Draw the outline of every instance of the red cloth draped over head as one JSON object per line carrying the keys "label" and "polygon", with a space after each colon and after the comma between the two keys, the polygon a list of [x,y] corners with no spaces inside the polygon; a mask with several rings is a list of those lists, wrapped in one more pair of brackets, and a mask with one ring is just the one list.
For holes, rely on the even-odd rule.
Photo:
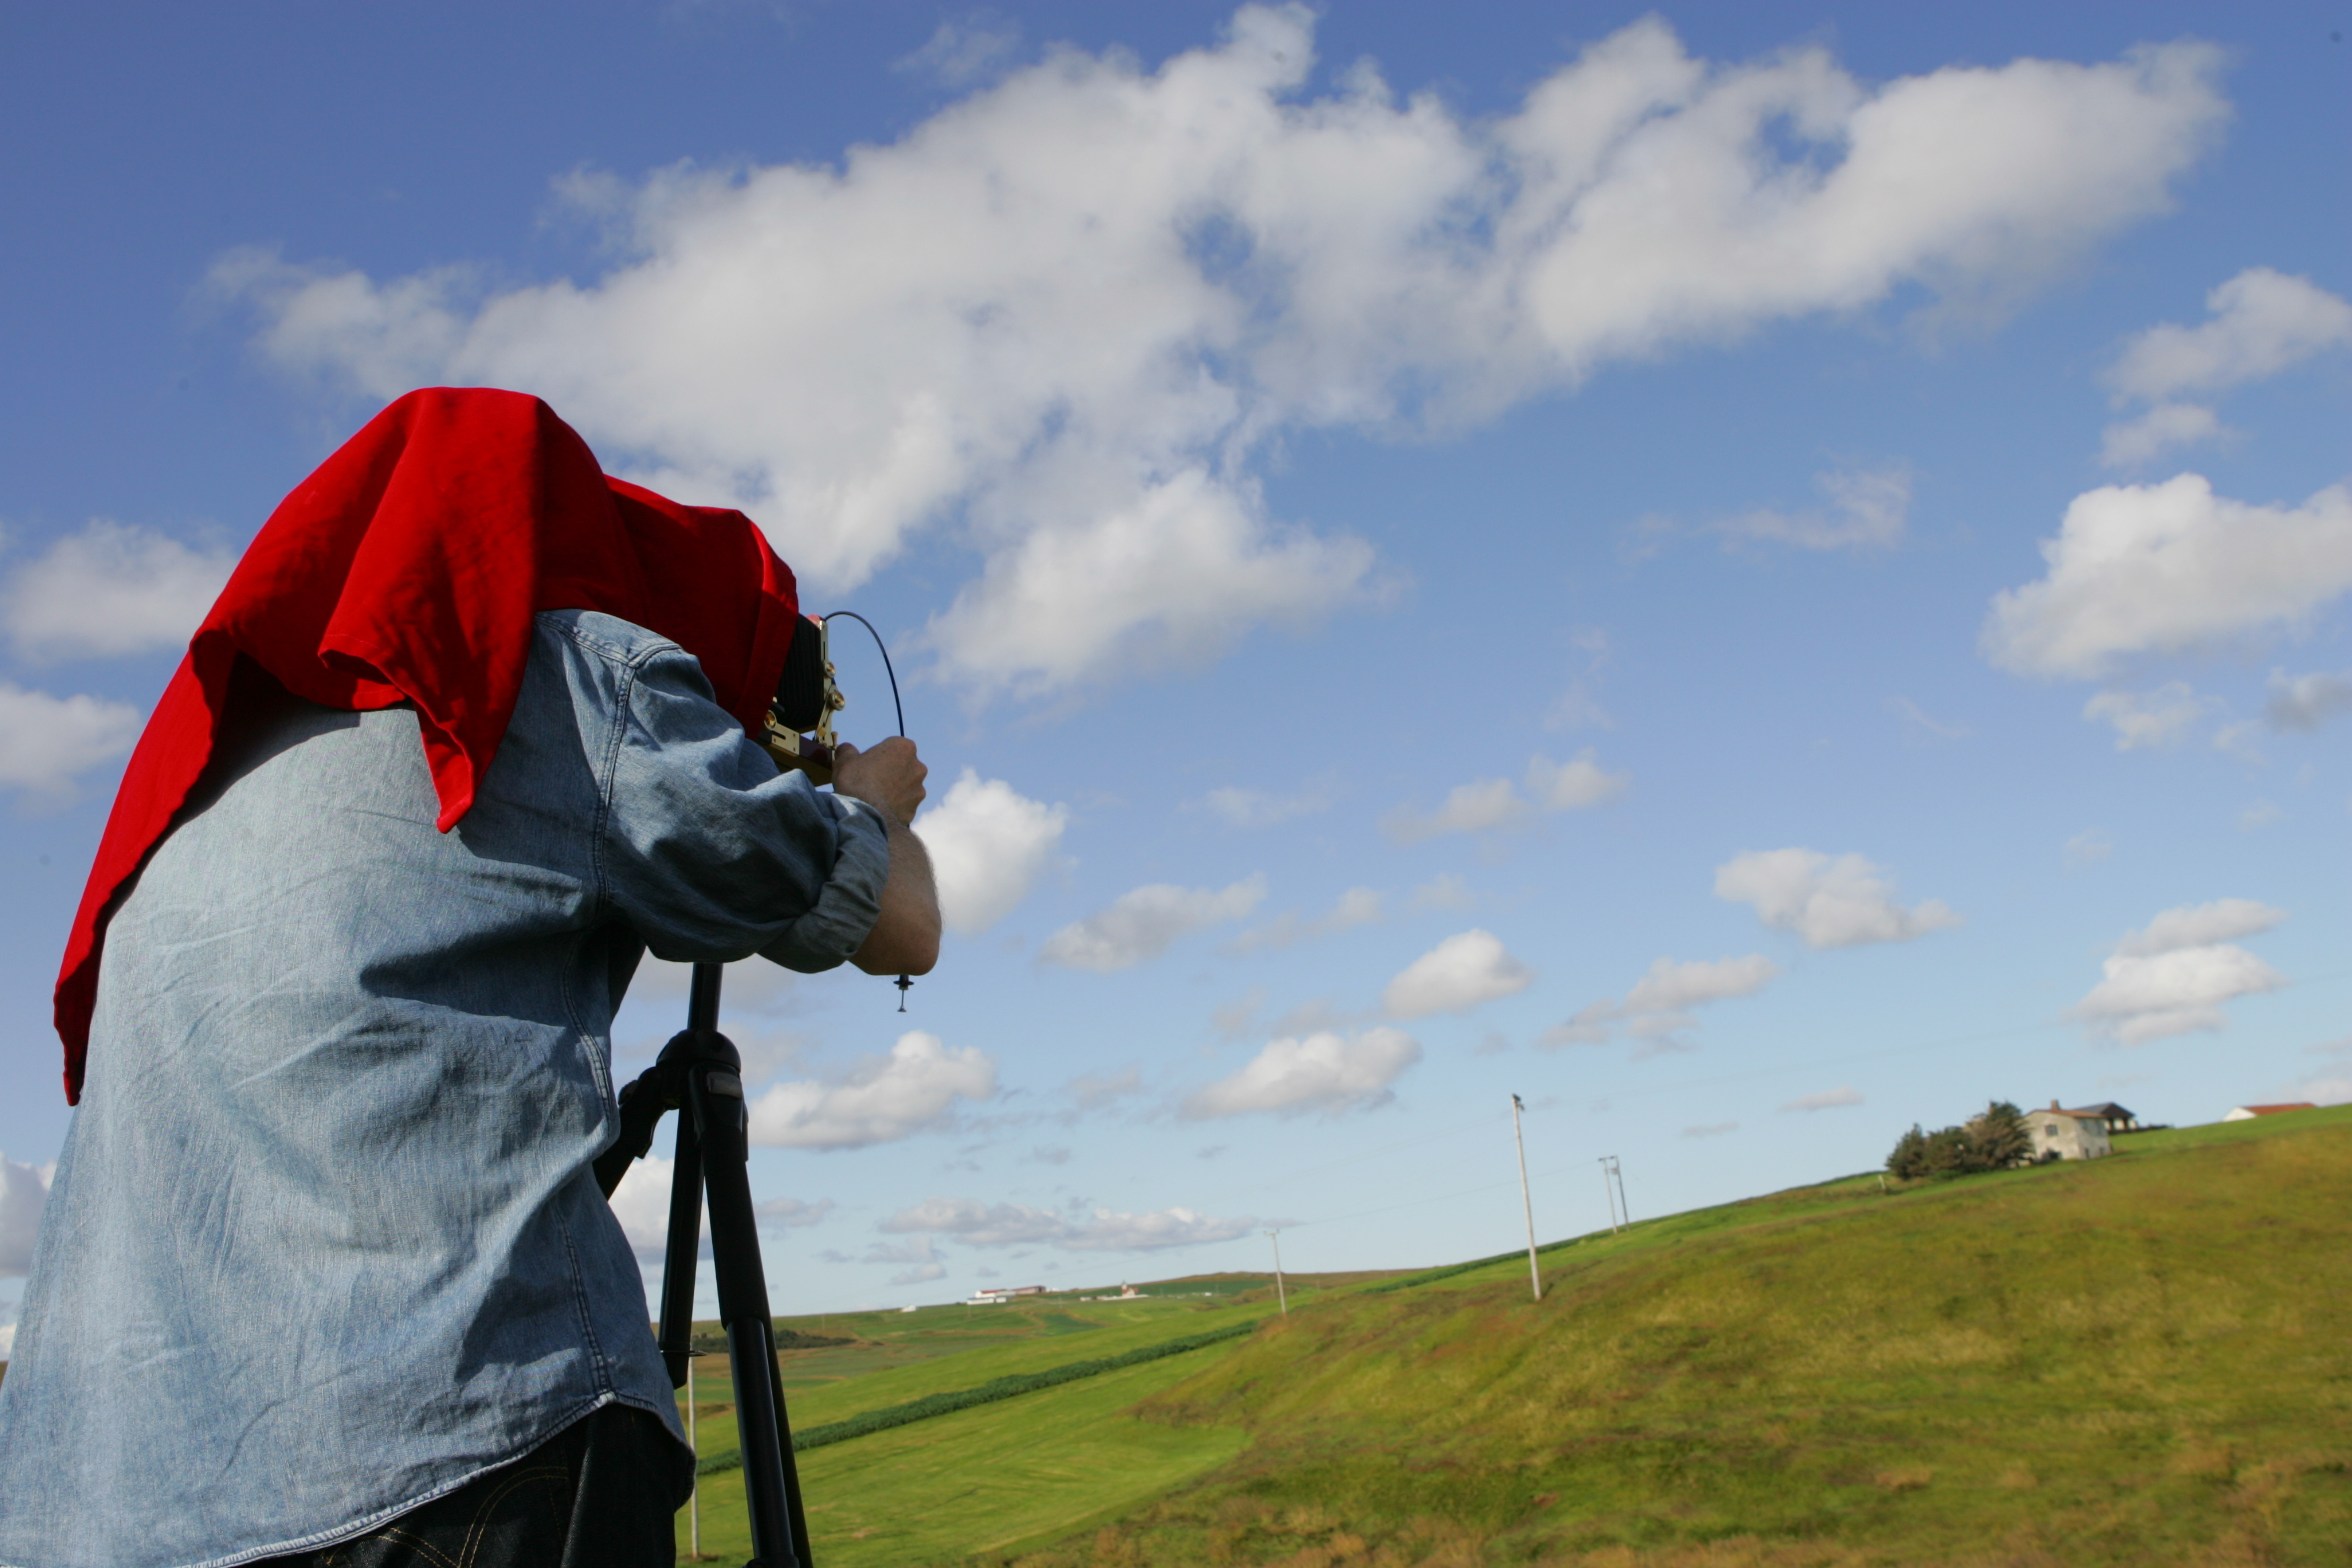
{"label": "red cloth draped over head", "polygon": [[414,703],[446,833],[465,816],[502,741],[519,693],[536,612],[572,607],[612,613],[673,640],[698,658],[721,704],[756,735],[781,676],[798,609],[794,579],[750,520],[736,510],[688,507],[604,474],[583,440],[536,397],[498,390],[437,388],[411,393],[388,406],[296,489],[265,523],[196,634],[131,754],[77,914],[54,997],[68,1103],[78,1101],[107,924],[118,898],[199,781],[226,721],[231,674],[241,654],[304,700],[355,711]]}

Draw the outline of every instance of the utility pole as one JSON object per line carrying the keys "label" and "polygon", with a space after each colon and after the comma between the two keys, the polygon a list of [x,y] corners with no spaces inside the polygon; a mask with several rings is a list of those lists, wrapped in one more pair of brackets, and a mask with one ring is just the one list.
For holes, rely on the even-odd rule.
{"label": "utility pole", "polygon": [[689,1352],[687,1361],[687,1388],[688,1405],[687,1433],[690,1453],[696,1457],[697,1467],[689,1500],[689,1560],[700,1561],[698,1517],[698,1440],[696,1431],[695,1352]]}
{"label": "utility pole", "polygon": [[1619,1217],[1619,1188],[1612,1185],[1612,1175],[1618,1157],[1612,1155],[1599,1157],[1604,1185],[1604,1194],[1609,1204],[1612,1234],[1618,1233],[1622,1228]]}
{"label": "utility pole", "polygon": [[1273,1244],[1277,1295],[1281,1315],[1286,1316],[1286,1295],[1279,1250],[1278,1229],[1269,1229],[1265,1233]]}
{"label": "utility pole", "polygon": [[1512,1115],[1526,1223],[1532,1291],[1534,1300],[1540,1302],[1542,1290],[1532,1217],[1531,1198],[1527,1172],[1521,1121],[1523,1103],[1519,1096],[1513,1092],[1511,1099]]}

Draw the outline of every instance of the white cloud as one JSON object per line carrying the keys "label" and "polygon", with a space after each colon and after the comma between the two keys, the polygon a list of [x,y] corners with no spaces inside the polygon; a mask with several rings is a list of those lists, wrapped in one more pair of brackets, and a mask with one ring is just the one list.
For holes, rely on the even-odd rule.
{"label": "white cloud", "polygon": [[1332,802],[1332,790],[1327,783],[1287,795],[1236,786],[1222,786],[1210,790],[1200,804],[1234,827],[1255,829],[1273,826],[1328,809]]}
{"label": "white cloud", "polygon": [[1226,951],[1236,953],[1262,951],[1278,951],[1306,941],[1378,922],[1386,917],[1384,895],[1370,888],[1356,887],[1343,891],[1328,912],[1310,921],[1288,910],[1266,925],[1244,931],[1226,945]]}
{"label": "white cloud", "polygon": [[948,1048],[936,1035],[911,1030],[900,1036],[887,1057],[862,1058],[847,1074],[830,1082],[792,1081],[773,1085],[751,1104],[750,1140],[758,1145],[825,1150],[861,1147],[904,1139],[946,1120],[958,1100],[983,1102],[996,1093],[995,1064],[977,1047]]}
{"label": "white cloud", "polygon": [[1864,1097],[1848,1085],[1837,1089],[1801,1097],[1780,1107],[1782,1111],[1797,1111],[1807,1112],[1823,1110],[1856,1106],[1864,1103]]}
{"label": "white cloud", "polygon": [[1709,1002],[1754,995],[1781,973],[1779,966],[1761,954],[1723,960],[1678,962],[1658,958],[1625,998],[1622,1006],[1630,1013],[1673,1013]]}
{"label": "white cloud", "polygon": [[2227,899],[2163,911],[2146,927],[2125,935],[2103,966],[2104,979],[2069,1012],[2094,1032],[2130,1047],[2184,1033],[2218,1031],[2228,1027],[2223,1004],[2237,997],[2278,989],[2286,978],[2233,941],[2273,928],[2286,918],[2284,912],[2250,900]]}
{"label": "white cloud", "polygon": [[[608,1201],[635,1254],[644,1260],[659,1259],[666,1250],[675,1161],[649,1152],[630,1164]],[[707,1205],[701,1233],[706,1238],[709,1232]]]}
{"label": "white cloud", "polygon": [[1526,796],[1515,782],[1506,777],[1472,781],[1454,786],[1436,811],[1423,816],[1400,809],[1382,820],[1383,832],[1395,842],[1409,843],[1444,834],[1486,832],[1516,826],[1528,816],[1531,805],[1547,813],[1587,808],[1604,804],[1623,792],[1630,783],[1629,775],[1610,773],[1597,763],[1595,749],[1588,747],[1564,765],[1539,754],[1530,758],[1525,776]]}
{"label": "white cloud", "polygon": [[891,1216],[880,1226],[886,1232],[945,1234],[979,1247],[1048,1245],[1073,1251],[1150,1250],[1232,1239],[1248,1233],[1258,1222],[1251,1216],[1220,1220],[1181,1206],[1139,1214],[1099,1207],[1078,1218],[1025,1205],[933,1197]]}
{"label": "white cloud", "polygon": [[[675,1161],[650,1152],[630,1164],[608,1202],[637,1257],[647,1261],[658,1260],[666,1253]],[[835,1205],[830,1198],[812,1204],[787,1196],[758,1202],[754,1210],[761,1223],[796,1227],[818,1224]],[[701,1237],[707,1240],[711,1233],[707,1203],[702,1213]]]}
{"label": "white cloud", "polygon": [[893,63],[892,69],[928,78],[949,87],[962,87],[992,75],[1007,63],[1019,47],[1020,31],[1010,20],[985,10],[961,19],[943,19],[922,47]]}
{"label": "white cloud", "polygon": [[0,786],[15,785],[38,796],[69,798],[76,775],[129,752],[144,721],[138,709],[81,694],[61,699],[0,681]]}
{"label": "white cloud", "polygon": [[1833,858],[1811,849],[1794,847],[1772,851],[1742,853],[1717,868],[1714,891],[1719,899],[1750,904],[1767,926],[1797,933],[1812,948],[1822,949],[1909,940],[1961,923],[1961,917],[1939,900],[1929,900],[1906,909],[1895,900],[1894,885],[1880,868],[1855,853]]}
{"label": "white cloud", "polygon": [[1874,468],[1830,471],[1816,477],[1816,484],[1829,497],[1829,509],[1790,513],[1760,510],[1717,522],[1712,529],[1727,537],[1727,545],[1748,542],[1776,543],[1809,550],[1885,550],[1902,542],[1914,484],[1908,464],[1896,462]]}
{"label": "white cloud", "polygon": [[2104,962],[2105,978],[2071,1010],[2071,1015],[2123,1045],[2137,1045],[2177,1034],[2223,1030],[2229,1022],[2221,1004],[2240,996],[2277,989],[2285,984],[2284,977],[2254,955],[2234,945],[2185,948],[2144,957],[2116,955]]}
{"label": "white cloud", "polygon": [[1423,1057],[1419,1042],[1393,1027],[1375,1026],[1347,1036],[1331,1031],[1271,1040],[1244,1068],[1188,1098],[1182,1113],[1189,1118],[1212,1118],[1263,1111],[1298,1114],[1312,1110],[1328,1114],[1385,1104],[1392,1099],[1390,1085]]}
{"label": "white cloud", "polygon": [[126,655],[185,644],[215,600],[235,562],[230,554],[200,552],[159,531],[95,518],[79,532],[61,537],[40,557],[16,570],[0,594],[0,615],[18,655],[43,662],[81,657]]}
{"label": "white cloud", "polygon": [[2336,673],[2317,672],[2289,678],[2283,670],[2273,669],[2268,681],[2269,698],[2264,710],[2264,719],[2275,730],[2306,731],[2315,731],[2333,717],[2352,710],[2352,672]]}
{"label": "white cloud", "polygon": [[2084,719],[2109,723],[2116,731],[2116,748],[2118,752],[2170,746],[2183,740],[2190,729],[2218,706],[2213,699],[2200,696],[2184,682],[2175,681],[2144,694],[2118,691],[2101,692],[2088,700],[2083,710]]}
{"label": "white cloud", "polygon": [[[1303,623],[1377,589],[1367,544],[1286,529],[1267,515],[1255,466],[1287,431],[1349,426],[1391,434],[1464,426],[1613,363],[1732,340],[1773,321],[1861,311],[1916,290],[1949,313],[2011,302],[2117,229],[2155,212],[2224,120],[2217,50],[2175,44],[2092,67],[2032,59],[1864,84],[1815,47],[1720,66],[1690,58],[1663,22],[1638,21],[1538,79],[1515,113],[1465,120],[1433,94],[1399,100],[1367,66],[1315,94],[1311,14],[1255,5],[1236,12],[1224,42],[1147,68],[1124,52],[1064,49],[833,165],[673,167],[641,180],[572,179],[565,190],[616,227],[615,262],[599,277],[499,289],[462,266],[380,280],[237,253],[215,268],[215,286],[256,306],[261,350],[282,366],[383,396],[434,382],[532,386],[635,475],[698,500],[740,501],[761,516],[806,582],[845,589],[929,532],[955,530],[982,565],[928,634],[948,677],[975,690],[1040,690],[1216,651],[1259,623]],[[941,40],[937,64],[986,58],[985,28]]]}
{"label": "white cloud", "polygon": [[2063,858],[2071,865],[2084,865],[2106,859],[2113,854],[2114,845],[2112,838],[2103,828],[2090,828],[2068,837],[2063,847]]}
{"label": "white cloud", "polygon": [[1063,966],[1111,973],[1160,956],[1176,938],[1213,924],[1245,918],[1264,899],[1267,884],[1260,874],[1220,889],[1189,889],[1171,884],[1151,884],[1123,894],[1106,909],[1055,931],[1041,947],[1040,958]]}
{"label": "white cloud", "polygon": [[1898,695],[1886,700],[1885,708],[1910,726],[1909,733],[1934,741],[1946,742],[1968,738],[1973,733],[1965,724],[1937,720],[1909,698]]}
{"label": "white cloud", "polygon": [[975,936],[990,929],[1020,904],[1056,859],[1068,816],[1067,806],[1029,800],[1003,781],[983,780],[968,766],[938,805],[919,815],[913,829],[922,839],[934,867],[943,919],[950,931]]}
{"label": "white cloud", "polygon": [[2231,898],[2164,910],[2142,929],[2127,933],[2113,950],[2119,955],[2141,957],[2232,942],[2273,929],[2288,919],[2286,912],[2255,900]]}
{"label": "white cloud", "polygon": [[788,1195],[761,1201],[754,1207],[759,1223],[792,1228],[806,1227],[820,1223],[835,1205],[832,1199],[824,1199],[812,1204]]}
{"label": "white cloud", "polygon": [[2286,275],[2263,266],[2247,268],[2212,289],[2206,300],[2210,319],[2193,329],[2165,323],[2137,333],[2126,346],[2105,378],[2119,396],[2157,404],[2183,393],[2210,393],[2271,377],[2323,351],[2352,344],[2352,305],[2300,277]]}
{"label": "white cloud", "polygon": [[1139,1068],[1130,1066],[1115,1074],[1082,1074],[1071,1079],[1064,1088],[1081,1110],[1095,1110],[1141,1090]]}
{"label": "white cloud", "polygon": [[1500,940],[1483,929],[1475,928],[1446,938],[1396,975],[1383,991],[1383,1004],[1390,1015],[1406,1019],[1439,1013],[1465,1014],[1486,1003],[1526,989],[1534,980],[1534,973],[1507,951]]}
{"label": "white cloud", "polygon": [[1686,1034],[1696,1023],[1688,1010],[1709,1003],[1757,994],[1782,972],[1778,965],[1759,953],[1713,961],[1680,961],[1658,957],[1622,999],[1606,999],[1588,1005],[1566,1022],[1548,1028],[1538,1037],[1538,1047],[1552,1048],[1573,1044],[1601,1044],[1622,1033],[1642,1043],[1637,1057],[1691,1047]]}
{"label": "white cloud", "polygon": [[1527,775],[1528,795],[1538,808],[1549,812],[1586,808],[1605,803],[1623,792],[1631,781],[1629,775],[1609,773],[1597,763],[1593,748],[1586,748],[1566,764],[1557,764],[1539,755],[1530,759]]}
{"label": "white cloud", "polygon": [[2298,624],[2352,587],[2352,492],[2340,483],[2319,491],[2299,508],[2253,505],[2216,496],[2205,477],[2186,472],[2158,485],[2105,487],[2079,495],[2068,507],[2058,537],[2041,545],[2049,573],[2037,582],[1997,594],[1981,633],[1980,647],[1993,663],[2022,674],[2095,679],[2134,655],[2205,649]]}
{"label": "white cloud", "polygon": [[1401,810],[1383,819],[1382,829],[1395,842],[1409,843],[1444,834],[1482,832],[1514,825],[1526,816],[1528,808],[1514,782],[1505,777],[1467,782],[1454,787],[1437,810],[1424,816]]}
{"label": "white cloud", "polygon": [[2101,463],[2111,468],[2137,468],[2151,462],[2171,448],[2215,438],[2225,433],[2215,412],[2200,405],[2162,402],[2134,418],[2108,424],[2102,435]]}
{"label": "white cloud", "polygon": [[21,1278],[29,1274],[38,1226],[55,1171],[54,1163],[43,1167],[14,1160],[0,1152],[0,1278]]}

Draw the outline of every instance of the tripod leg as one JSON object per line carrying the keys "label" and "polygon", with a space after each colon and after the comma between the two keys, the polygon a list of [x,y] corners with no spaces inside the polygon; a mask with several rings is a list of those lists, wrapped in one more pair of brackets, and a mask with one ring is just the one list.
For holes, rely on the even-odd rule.
{"label": "tripod leg", "polygon": [[[747,1168],[747,1112],[739,1072],[705,1057],[689,1070],[688,1093],[700,1131],[704,1181],[709,1195],[715,1269],[722,1321],[728,1334],[756,1564],[762,1568],[814,1568],[784,1406]],[[732,1059],[735,1052],[721,1036],[705,1037]]]}
{"label": "tripod leg", "polygon": [[692,1312],[701,1226],[703,1175],[699,1131],[690,1107],[679,1107],[674,1152],[673,1179],[660,1313],[659,1345],[675,1388],[684,1384],[691,1351]]}

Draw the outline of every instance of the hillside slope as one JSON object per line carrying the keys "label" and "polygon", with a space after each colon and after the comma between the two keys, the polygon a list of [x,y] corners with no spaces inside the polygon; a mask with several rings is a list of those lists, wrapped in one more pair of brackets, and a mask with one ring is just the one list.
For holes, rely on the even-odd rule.
{"label": "hillside slope", "polygon": [[1245,1449],[1122,1521],[1019,1562],[1026,1568],[1104,1564],[1835,1563],[2332,1563],[2352,1549],[2352,1110],[2124,1140],[2116,1158],[1919,1186],[1884,1197],[1866,1177],[1685,1215],[1547,1251],[1548,1299],[1528,1301],[1522,1258],[1417,1284],[1337,1294],[1279,1321],[1137,1410],[1176,1427],[1241,1427]]}

